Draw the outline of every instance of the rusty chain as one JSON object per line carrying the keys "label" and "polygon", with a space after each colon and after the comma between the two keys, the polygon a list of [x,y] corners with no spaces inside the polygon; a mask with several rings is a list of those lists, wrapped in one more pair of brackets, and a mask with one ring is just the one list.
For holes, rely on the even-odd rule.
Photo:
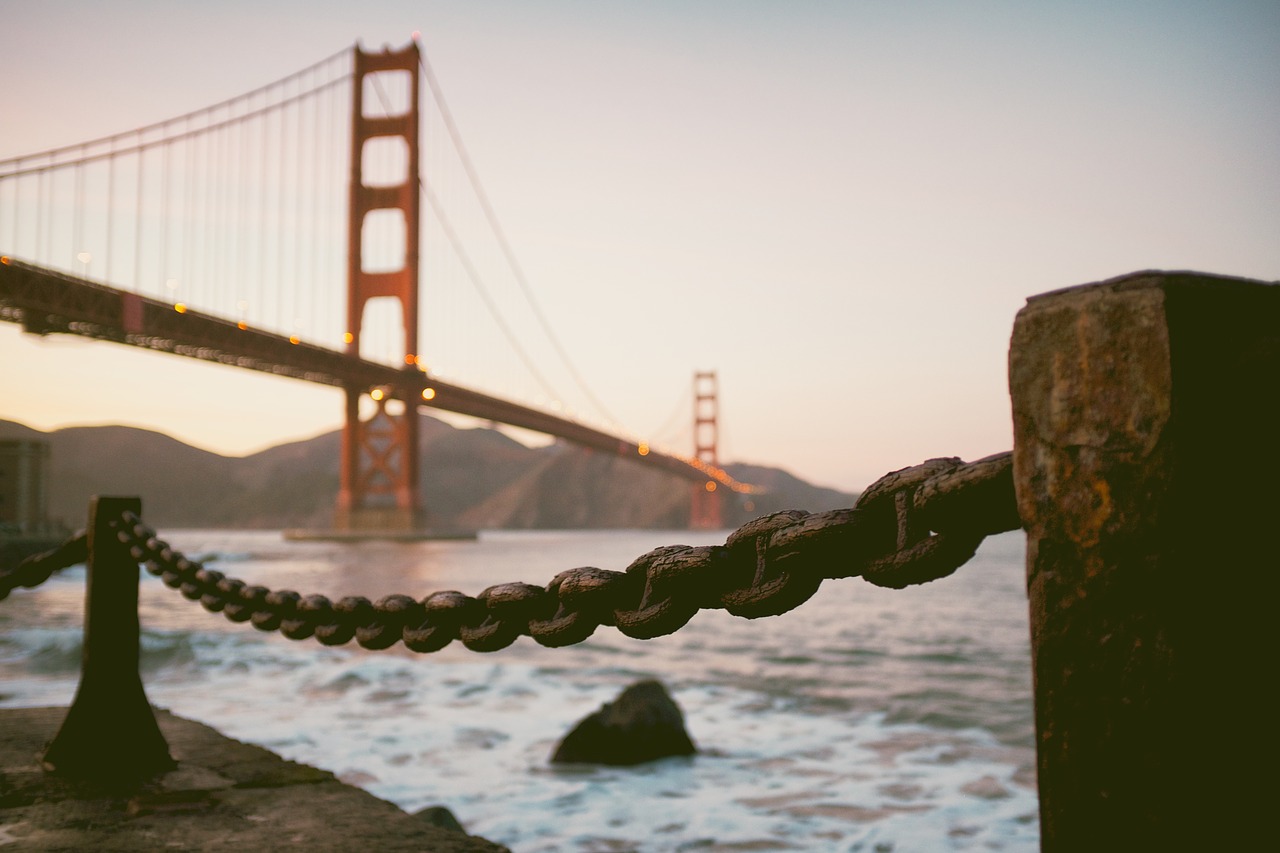
{"label": "rusty chain", "polygon": [[250,585],[184,557],[129,512],[116,525],[118,538],[150,573],[211,612],[295,639],[313,637],[325,645],[342,645],[354,639],[365,649],[385,649],[399,642],[415,652],[435,652],[457,639],[472,651],[497,651],[525,634],[544,646],[557,647],[583,642],[601,625],[611,625],[630,638],[647,639],[676,632],[701,609],[723,609],[744,619],[778,615],[805,603],[826,579],[860,577],[877,586],[899,588],[948,576],[971,557],[985,536],[1020,528],[1012,482],[1011,452],[966,463],[957,458],[936,459],[886,475],[866,490],[852,508],[817,513],[789,510],[761,517],[737,529],[719,546],[663,546],[641,556],[620,573],[587,566],[559,573],[544,587],[521,583],[496,584],[473,597],[456,591],[435,592],[420,600],[397,593],[375,602],[356,595],[332,601],[327,597]]}
{"label": "rusty chain", "polygon": [[0,601],[5,600],[12,591],[18,587],[33,588],[42,584],[50,578],[54,572],[85,562],[88,556],[86,533],[81,531],[53,549],[29,556],[14,566],[0,571]]}

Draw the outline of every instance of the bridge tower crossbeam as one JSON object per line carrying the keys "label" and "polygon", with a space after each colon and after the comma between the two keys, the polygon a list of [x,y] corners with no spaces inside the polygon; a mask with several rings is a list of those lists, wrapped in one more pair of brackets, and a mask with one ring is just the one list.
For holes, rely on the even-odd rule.
{"label": "bridge tower crossbeam", "polygon": [[[404,370],[416,373],[418,353],[419,226],[420,208],[419,175],[419,46],[414,41],[402,49],[365,52],[357,45],[354,50],[351,157],[348,220],[348,323],[345,338],[348,356],[359,358],[362,323],[366,305],[371,299],[389,297],[399,300],[404,327]],[[404,389],[346,386],[346,416],[342,439],[340,486],[334,524],[338,530],[405,531],[417,529],[424,519],[419,494],[417,400],[411,396],[413,383],[406,381]],[[405,231],[403,263],[395,270],[368,271],[364,251],[364,234],[367,215],[382,210],[400,211]],[[400,114],[365,116],[365,80],[368,75],[406,71],[410,79],[408,108]],[[369,185],[363,175],[366,144],[388,138],[402,140],[407,150],[405,175],[400,183]],[[368,420],[360,420],[361,400],[371,394],[378,407]]]}

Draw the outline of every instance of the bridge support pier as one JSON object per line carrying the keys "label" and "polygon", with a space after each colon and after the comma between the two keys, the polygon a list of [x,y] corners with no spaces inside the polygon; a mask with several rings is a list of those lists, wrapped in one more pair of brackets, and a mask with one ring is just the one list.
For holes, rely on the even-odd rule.
{"label": "bridge support pier", "polygon": [[382,397],[372,418],[361,420],[359,411],[362,394],[359,390],[347,389],[346,425],[342,438],[340,484],[334,528],[338,531],[372,531],[405,532],[421,530],[425,522],[418,497],[418,435],[415,408],[407,406],[398,415],[387,411],[388,398]]}
{"label": "bridge support pier", "polygon": [[1256,774],[1269,774],[1277,754],[1270,660],[1280,466],[1275,402],[1280,385],[1280,286],[1197,274],[1141,273],[1106,282],[1033,297],[1017,317],[1010,352],[1010,380],[1015,432],[1014,469],[1019,509],[1028,537],[1027,572],[1031,619],[1042,843],[1043,851],[1242,849],[1270,834],[1269,787]]}
{"label": "bridge support pier", "polygon": [[691,501],[690,528],[697,530],[718,530],[723,528],[722,494],[714,481],[709,480],[704,484],[695,484],[691,487]]}

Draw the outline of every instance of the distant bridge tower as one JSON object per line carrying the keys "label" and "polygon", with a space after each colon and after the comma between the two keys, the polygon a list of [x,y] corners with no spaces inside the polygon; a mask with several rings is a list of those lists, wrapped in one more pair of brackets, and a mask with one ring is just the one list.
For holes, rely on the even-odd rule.
{"label": "distant bridge tower", "polygon": [[[718,384],[716,371],[694,373],[694,434],[695,458],[701,462],[712,467],[718,467]],[[708,478],[704,483],[693,486],[690,522],[691,528],[712,530],[722,528],[722,496],[714,479]]]}
{"label": "distant bridge tower", "polygon": [[[357,45],[354,51],[351,160],[348,217],[348,264],[347,353],[359,356],[363,315],[368,300],[383,297],[399,299],[404,327],[404,370],[417,370],[418,356],[419,217],[420,211],[419,170],[419,47],[415,40],[402,50],[366,53]],[[342,440],[340,483],[335,525],[336,529],[403,531],[417,528],[422,521],[418,484],[418,402],[400,389],[347,386],[346,391],[346,417]],[[389,72],[408,72],[409,104],[402,114],[365,116],[365,77]],[[375,272],[364,253],[364,229],[389,225],[388,219],[403,222],[403,264],[391,270],[381,257]],[[390,184],[380,175],[375,186],[367,185],[364,173],[365,145],[394,146],[388,139],[403,141],[406,167],[402,182]],[[367,394],[377,408],[367,421],[360,420],[360,402]],[[369,223],[369,213],[397,210],[402,216],[380,216]]]}

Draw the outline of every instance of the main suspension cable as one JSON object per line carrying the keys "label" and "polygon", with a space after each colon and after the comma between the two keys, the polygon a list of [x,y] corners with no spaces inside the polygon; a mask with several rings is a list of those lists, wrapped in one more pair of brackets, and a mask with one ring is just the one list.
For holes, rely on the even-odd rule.
{"label": "main suspension cable", "polygon": [[602,416],[615,423],[620,423],[619,419],[611,413],[591,390],[569,357],[547,320],[519,263],[482,185],[446,102],[441,88],[425,55],[425,51],[419,51],[420,67],[439,108],[443,121],[458,154],[465,173],[502,252],[531,310],[557,354],[578,387]]}

